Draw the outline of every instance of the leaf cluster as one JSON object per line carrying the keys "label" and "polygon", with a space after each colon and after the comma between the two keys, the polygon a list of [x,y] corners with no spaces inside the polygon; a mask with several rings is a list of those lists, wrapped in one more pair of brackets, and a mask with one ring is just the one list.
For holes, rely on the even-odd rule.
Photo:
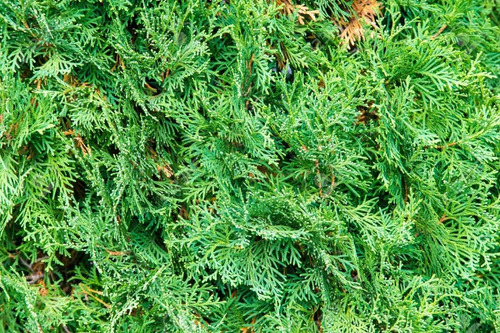
{"label": "leaf cluster", "polygon": [[[381,12],[369,13],[370,23],[360,19],[364,1],[327,0],[303,2],[263,0],[256,1],[42,0],[0,0],[0,332],[385,332],[490,332],[500,330],[500,202],[499,19],[496,1],[404,0],[368,1]],[[345,22],[356,22],[357,35],[344,42]]]}

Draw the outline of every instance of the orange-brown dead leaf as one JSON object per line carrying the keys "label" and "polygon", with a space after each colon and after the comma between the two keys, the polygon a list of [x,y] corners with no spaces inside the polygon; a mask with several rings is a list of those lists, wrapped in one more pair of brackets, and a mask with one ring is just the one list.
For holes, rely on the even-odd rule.
{"label": "orange-brown dead leaf", "polygon": [[112,256],[122,256],[127,254],[129,252],[119,251],[112,251],[105,249],[106,252]]}
{"label": "orange-brown dead leaf", "polygon": [[345,43],[353,46],[355,42],[364,38],[365,29],[363,24],[367,24],[376,27],[376,17],[381,12],[382,6],[377,0],[353,0],[352,8],[355,14],[349,21],[341,20],[338,23],[342,30],[340,37]]}
{"label": "orange-brown dead leaf", "polygon": [[47,296],[49,292],[49,291],[46,287],[45,281],[41,280],[37,283],[42,286],[41,287],[39,290],[39,294],[42,296]]}
{"label": "orange-brown dead leaf", "polygon": [[167,178],[171,178],[174,174],[172,168],[167,164],[161,164],[163,165],[157,164],[157,169],[159,173],[163,173]]}
{"label": "orange-brown dead leaf", "polygon": [[361,124],[365,125],[370,121],[377,121],[378,119],[378,115],[377,115],[375,110],[372,110],[370,111],[364,108],[360,108],[360,113],[357,118],[357,124]]}
{"label": "orange-brown dead leaf", "polygon": [[[241,328],[241,332],[243,333],[247,333],[249,332],[253,333],[255,331],[252,329],[250,329],[247,327],[243,328]],[[256,317],[254,316],[251,322],[251,325],[254,325],[256,321]]]}
{"label": "orange-brown dead leaf", "polygon": [[316,15],[319,15],[319,10],[311,10],[306,6],[302,4],[294,5],[291,0],[276,0],[277,5],[283,5],[281,12],[288,16],[292,16],[295,13],[297,13],[297,20],[300,25],[304,25],[307,16],[309,20],[316,21]]}
{"label": "orange-brown dead leaf", "polygon": [[298,19],[299,24],[304,25],[305,21],[304,20],[307,15],[311,21],[316,21],[316,15],[319,15],[319,10],[309,10],[308,6],[302,5],[296,5],[296,9],[298,10],[297,21]]}
{"label": "orange-brown dead leaf", "polygon": [[167,69],[166,72],[162,72],[160,76],[162,80],[163,83],[165,79],[169,77],[170,73],[170,69]]}
{"label": "orange-brown dead leaf", "polygon": [[252,54],[248,64],[249,75],[250,74],[251,76],[252,72],[252,67],[254,60],[255,54]]}
{"label": "orange-brown dead leaf", "polygon": [[18,123],[14,123],[16,124],[12,124],[7,132],[4,134],[7,139],[10,140],[13,138],[13,135],[16,135],[18,130]]}
{"label": "orange-brown dead leaf", "polygon": [[121,58],[117,53],[116,55],[116,60],[114,65],[111,69],[111,71],[115,71],[118,65],[123,69],[125,69],[125,66]]}
{"label": "orange-brown dead leaf", "polygon": [[85,145],[83,138],[77,135],[75,138],[76,146],[80,148],[82,151],[84,155],[84,156],[92,154],[90,148]]}
{"label": "orange-brown dead leaf", "polygon": [[189,214],[185,206],[184,205],[180,207],[178,215],[185,219],[188,219],[189,218]]}

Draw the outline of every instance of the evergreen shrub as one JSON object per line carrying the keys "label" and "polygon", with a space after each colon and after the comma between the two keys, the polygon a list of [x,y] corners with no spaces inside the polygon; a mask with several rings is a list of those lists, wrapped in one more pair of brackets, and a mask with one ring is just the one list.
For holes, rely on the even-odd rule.
{"label": "evergreen shrub", "polygon": [[216,0],[0,0],[0,332],[500,332],[500,120],[499,101],[500,37],[498,0]]}

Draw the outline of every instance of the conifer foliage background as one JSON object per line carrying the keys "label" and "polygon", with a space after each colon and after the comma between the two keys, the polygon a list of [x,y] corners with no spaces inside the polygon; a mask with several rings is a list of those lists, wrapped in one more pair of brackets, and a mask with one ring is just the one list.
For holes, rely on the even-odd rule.
{"label": "conifer foliage background", "polygon": [[221,1],[175,0],[0,0],[0,332],[491,332],[500,330],[500,172],[500,130],[499,93],[500,39],[498,1],[448,0],[328,0],[296,2],[289,0]]}

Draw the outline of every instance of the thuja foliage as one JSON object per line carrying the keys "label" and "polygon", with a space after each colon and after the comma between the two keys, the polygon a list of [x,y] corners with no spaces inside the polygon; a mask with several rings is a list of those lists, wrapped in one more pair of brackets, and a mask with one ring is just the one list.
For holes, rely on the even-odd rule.
{"label": "thuja foliage", "polygon": [[386,0],[257,1],[147,0],[0,0],[0,332],[491,332],[500,330],[500,126],[499,95],[500,37],[498,3],[494,0]]}

